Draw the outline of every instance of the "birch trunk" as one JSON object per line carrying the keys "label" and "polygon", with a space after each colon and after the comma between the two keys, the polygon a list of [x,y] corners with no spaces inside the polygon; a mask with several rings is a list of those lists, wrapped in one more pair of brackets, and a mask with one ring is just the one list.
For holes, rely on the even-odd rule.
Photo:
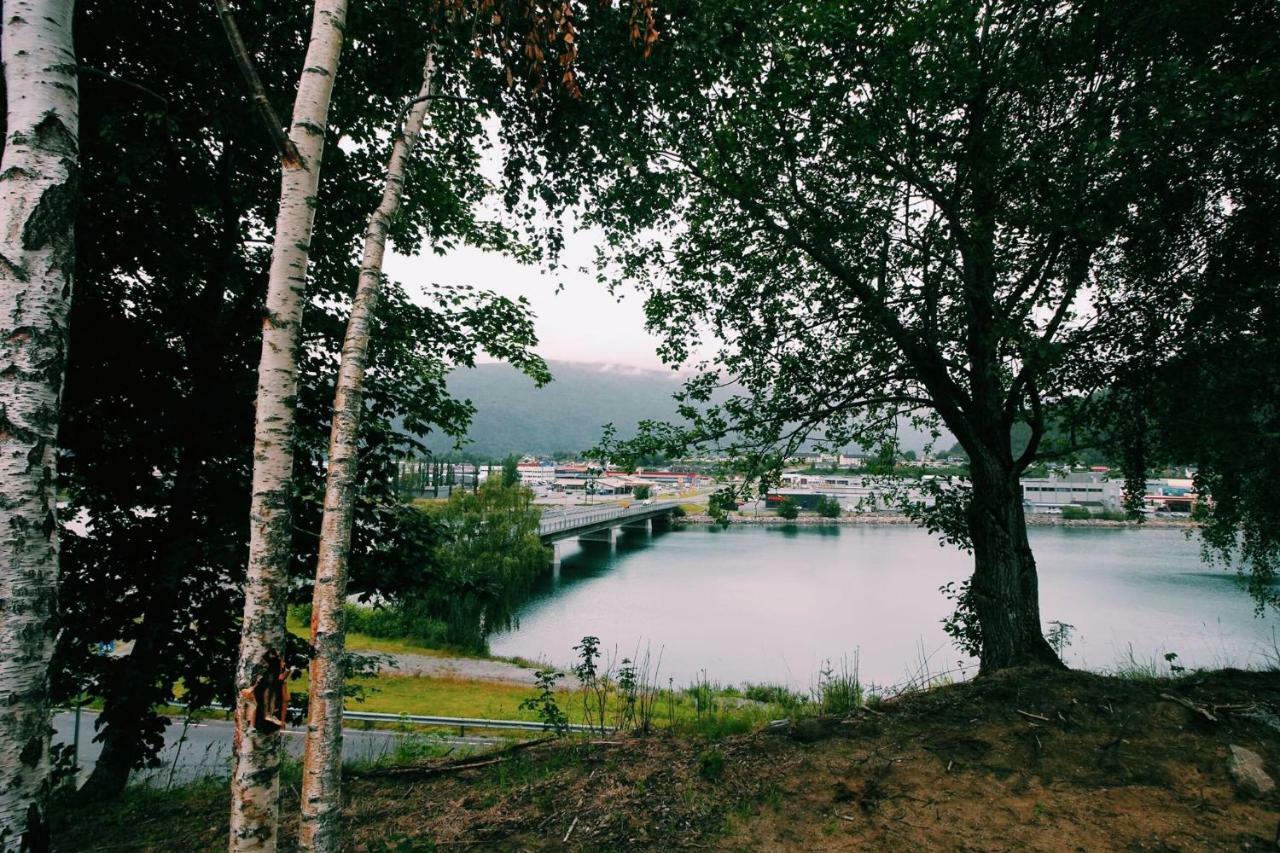
{"label": "birch trunk", "polygon": [[68,340],[67,322],[74,264],[74,217],[78,196],[78,84],[72,34],[73,0],[4,0],[0,51],[7,94],[7,134],[0,166],[0,529],[5,553],[0,562],[0,851],[48,849],[47,802],[50,791],[48,669],[55,641],[58,570],[55,457],[58,419]]}
{"label": "birch trunk", "polygon": [[388,164],[382,198],[367,225],[357,286],[345,335],[335,393],[317,571],[313,594],[311,636],[314,653],[310,667],[308,716],[301,796],[300,849],[311,851],[338,851],[341,846],[341,770],[345,627],[344,614],[357,470],[358,433],[362,409],[362,389],[372,323],[383,279],[382,268],[388,225],[400,205],[408,160],[420,134],[434,83],[433,57],[429,51],[424,67],[422,88],[409,109],[399,138],[395,140]]}
{"label": "birch trunk", "polygon": [[233,851],[274,851],[277,843],[280,743],[286,715],[285,664],[285,601],[292,529],[290,502],[297,375],[296,368],[310,243],[330,100],[342,48],[347,0],[315,0],[310,38],[293,111],[289,135],[299,157],[283,156],[280,202],[269,274],[257,393],[249,552],[240,652],[236,676],[235,736],[229,847]]}

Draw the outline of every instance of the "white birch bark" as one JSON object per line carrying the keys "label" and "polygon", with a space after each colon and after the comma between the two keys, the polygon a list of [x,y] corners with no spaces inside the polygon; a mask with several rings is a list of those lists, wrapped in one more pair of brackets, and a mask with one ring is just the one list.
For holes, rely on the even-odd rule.
{"label": "white birch bark", "polygon": [[383,280],[382,267],[388,227],[400,204],[408,160],[421,132],[434,84],[433,56],[429,50],[424,67],[422,88],[411,105],[389,159],[381,201],[367,223],[357,287],[344,339],[334,401],[318,562],[313,595],[311,633],[314,655],[310,667],[308,715],[301,795],[300,849],[325,853],[341,849],[341,762],[345,640],[344,609],[356,487],[358,436],[362,405],[362,390],[372,323]]}
{"label": "white birch bark", "polygon": [[0,536],[4,542],[0,566],[0,851],[48,847],[46,802],[50,791],[48,668],[55,640],[58,569],[55,456],[59,407],[67,347],[67,322],[74,263],[74,213],[78,198],[78,82],[72,36],[73,0],[4,0],[0,52],[7,94],[7,134],[0,166]]}
{"label": "white birch bark", "polygon": [[280,731],[284,725],[287,697],[284,678],[285,610],[292,521],[289,507],[293,462],[294,410],[297,390],[296,357],[299,344],[310,243],[330,99],[342,50],[347,0],[315,0],[311,34],[295,101],[289,135],[300,157],[295,161],[283,157],[280,199],[269,276],[258,382],[252,487],[250,544],[240,651],[236,677],[234,757],[229,847],[233,851],[272,851],[276,849],[279,809]]}

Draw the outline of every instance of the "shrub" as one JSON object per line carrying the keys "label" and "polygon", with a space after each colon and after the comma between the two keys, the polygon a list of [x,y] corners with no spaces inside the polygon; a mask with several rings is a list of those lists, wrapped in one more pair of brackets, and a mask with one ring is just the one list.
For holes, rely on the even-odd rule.
{"label": "shrub", "polygon": [[823,495],[819,500],[816,507],[817,514],[822,517],[831,519],[838,518],[842,515],[842,507],[837,499]]}
{"label": "shrub", "polygon": [[718,780],[722,777],[724,768],[724,755],[718,748],[712,747],[699,754],[699,774],[703,779],[713,782]]}
{"label": "shrub", "polygon": [[798,505],[789,498],[784,498],[779,505],[777,512],[779,517],[789,520],[793,520],[798,518],[800,510]]}
{"label": "shrub", "polygon": [[552,669],[535,671],[537,693],[522,700],[519,707],[523,710],[533,710],[547,729],[555,732],[557,736],[562,736],[568,732],[569,721],[567,716],[557,703],[556,686],[563,673]]}
{"label": "shrub", "polygon": [[776,705],[788,710],[793,710],[806,702],[806,697],[796,693],[785,686],[769,684],[744,684],[742,693],[744,697],[753,701]]}

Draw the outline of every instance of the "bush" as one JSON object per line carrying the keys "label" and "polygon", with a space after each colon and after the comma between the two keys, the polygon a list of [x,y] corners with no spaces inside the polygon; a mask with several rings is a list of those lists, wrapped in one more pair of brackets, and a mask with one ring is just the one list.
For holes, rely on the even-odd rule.
{"label": "bush", "polygon": [[842,507],[837,499],[823,495],[819,500],[816,507],[816,511],[819,516],[832,519],[839,518],[842,514]]}
{"label": "bush", "polygon": [[[411,640],[427,647],[441,647],[453,644],[447,623],[426,613],[422,605],[412,600],[383,606],[360,605],[349,602],[345,606],[345,627],[347,632],[361,634],[380,639]],[[311,614],[311,605],[307,603],[293,606],[290,612],[298,622],[309,625]]]}
{"label": "bush", "polygon": [[1107,510],[1091,513],[1088,508],[1067,505],[1062,508],[1062,517],[1067,520],[1081,520],[1096,519],[1112,521],[1124,521],[1128,519],[1127,513],[1121,511]]}
{"label": "bush", "polygon": [[807,697],[799,694],[782,685],[766,684],[744,684],[742,692],[744,697],[753,701],[776,705],[788,710],[792,710],[802,705],[807,701]]}
{"label": "bush", "polygon": [[633,495],[636,500],[641,501],[651,498],[652,490],[650,485],[638,485],[633,487]]}
{"label": "bush", "polygon": [[712,747],[699,754],[699,775],[705,780],[711,782],[717,781],[722,777],[724,769],[724,755],[718,748]]}
{"label": "bush", "polygon": [[789,520],[793,520],[798,518],[800,510],[798,505],[789,498],[784,498],[779,505],[777,512],[779,517]]}

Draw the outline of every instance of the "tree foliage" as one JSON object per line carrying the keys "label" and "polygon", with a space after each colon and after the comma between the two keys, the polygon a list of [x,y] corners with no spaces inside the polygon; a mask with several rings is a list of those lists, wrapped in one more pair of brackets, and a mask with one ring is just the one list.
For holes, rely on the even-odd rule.
{"label": "tree foliage", "polygon": [[789,498],[784,498],[779,504],[777,511],[778,516],[787,520],[794,520],[798,518],[800,513],[800,507],[796,502]]}
{"label": "tree foliage", "polygon": [[832,497],[826,495],[822,495],[817,502],[815,508],[816,513],[821,517],[831,519],[839,518],[842,514],[842,508],[838,500]]}
{"label": "tree foliage", "polygon": [[[1171,317],[1151,307],[1171,305],[1167,274],[1200,252],[1185,236],[1221,234],[1227,188],[1211,167],[1216,147],[1245,144],[1263,126],[1274,137],[1274,124],[1252,114],[1267,48],[1256,35],[1276,29],[1275,5],[1249,0],[1210,5],[1179,0],[1128,6],[1083,0],[1044,8],[1014,2],[802,3],[776,8],[729,0],[665,4],[664,32],[648,65],[607,49],[582,59],[585,99],[579,110],[584,130],[566,138],[547,171],[591,181],[589,222],[610,234],[602,268],[609,281],[638,281],[664,357],[675,364],[706,359],[683,393],[693,429],[654,424],[632,452],[718,443],[766,480],[804,443],[885,445],[901,419],[949,429],[969,457],[971,486],[944,503],[940,532],[976,554],[970,600],[981,624],[984,666],[1057,660],[1041,635],[1035,567],[1026,539],[1017,476],[1032,463],[1067,453],[1125,366],[1127,341],[1153,348]],[[727,400],[712,395],[727,384],[735,390]],[[1028,438],[1015,447],[1012,432],[1024,428]]]}
{"label": "tree foliage", "polygon": [[[228,702],[240,607],[234,603],[245,562],[254,390],[270,223],[274,220],[279,178],[273,150],[251,110],[213,10],[193,0],[166,0],[124,16],[108,3],[77,4],[83,73],[84,120],[76,300],[62,442],[71,516],[88,525],[70,529],[64,552],[64,621],[55,674],[64,696],[83,688],[103,699],[101,785],[108,790],[158,750],[165,721],[155,707],[170,700],[179,681],[189,703]],[[483,349],[543,380],[546,366],[528,351],[534,336],[525,306],[457,282],[388,282],[378,316],[360,440],[362,465],[352,561],[354,591],[392,591],[409,582],[423,557],[424,533],[397,505],[394,460],[421,451],[421,437],[432,430],[462,436],[473,406],[448,394],[444,377]],[[311,574],[336,363],[365,219],[376,203],[387,135],[420,77],[423,44],[403,34],[423,30],[425,9],[410,4],[359,4],[348,17],[348,35],[362,46],[346,58],[330,116],[328,153],[312,250],[299,389],[294,553],[300,577]],[[479,203],[492,189],[481,173],[484,103],[452,100],[432,107],[432,132],[421,144],[391,238],[401,253],[417,253],[424,242],[437,253],[464,242],[531,257],[505,226],[478,218]],[[298,73],[308,22],[292,5],[269,3],[238,8],[239,21],[269,92],[281,99]],[[465,89],[472,69],[470,55],[448,67],[448,86]],[[127,655],[101,655],[100,643],[133,642]]]}
{"label": "tree foliage", "polygon": [[447,644],[484,651],[488,635],[512,626],[517,608],[526,598],[534,580],[546,567],[549,557],[538,535],[540,511],[532,502],[532,491],[518,484],[511,487],[491,478],[473,492],[458,492],[430,518],[439,531],[432,552],[435,576],[419,591],[404,597],[404,610],[444,623]]}

